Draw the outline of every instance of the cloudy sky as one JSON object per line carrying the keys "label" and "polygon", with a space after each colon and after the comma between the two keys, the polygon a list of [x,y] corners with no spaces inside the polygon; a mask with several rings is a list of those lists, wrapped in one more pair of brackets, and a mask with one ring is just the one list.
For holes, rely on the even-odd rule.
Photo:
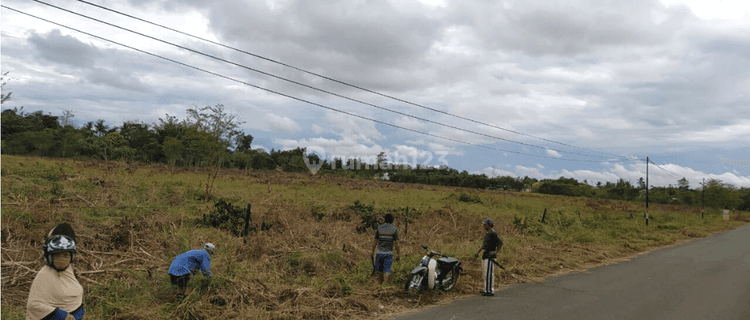
{"label": "cloudy sky", "polygon": [[[649,166],[649,183],[664,186],[686,177],[695,188],[703,178],[716,178],[738,186],[750,187],[750,1],[639,0],[627,1],[455,1],[451,0],[345,1],[246,0],[224,1],[89,0],[101,8],[83,2],[50,0],[46,3],[150,36],[149,38],[33,1],[3,0],[2,17],[2,72],[10,71],[5,91],[13,91],[13,99],[1,106],[58,115],[72,109],[77,125],[102,118],[111,128],[127,121],[154,123],[168,114],[184,120],[186,108],[220,104],[244,122],[240,127],[255,138],[254,147],[281,149],[304,147],[324,156],[370,158],[384,151],[392,161],[447,166],[476,173],[544,178],[570,177],[590,181],[636,180],[645,175],[647,156],[659,166]],[[221,44],[211,43],[106,10],[111,9]],[[89,35],[18,13],[11,8],[101,37]]]}

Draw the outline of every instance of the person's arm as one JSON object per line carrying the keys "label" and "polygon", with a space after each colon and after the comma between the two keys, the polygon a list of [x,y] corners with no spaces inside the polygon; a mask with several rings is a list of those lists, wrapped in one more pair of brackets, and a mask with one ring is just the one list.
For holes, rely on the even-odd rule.
{"label": "person's arm", "polygon": [[74,316],[73,315],[68,313],[61,309],[55,307],[54,311],[49,314],[43,318],[40,319],[45,320],[76,320]]}
{"label": "person's arm", "polygon": [[204,250],[205,255],[202,255],[201,268],[202,273],[206,276],[210,278],[212,276],[210,270],[210,256],[207,251],[206,253]]}
{"label": "person's arm", "polygon": [[70,315],[71,315],[77,320],[82,320],[84,319],[85,311],[83,305],[83,303],[79,308],[71,312]]}
{"label": "person's arm", "polygon": [[475,256],[476,259],[478,257],[480,252],[484,249],[484,244],[482,244],[477,251],[476,251],[474,256]]}
{"label": "person's arm", "polygon": [[375,237],[375,239],[374,244],[371,255],[371,260],[374,264],[376,258],[376,254],[379,240],[379,234],[376,230]]}
{"label": "person's arm", "polygon": [[479,248],[475,253],[475,258],[478,258],[480,252],[485,249],[486,243],[486,234],[482,241],[482,243]]}

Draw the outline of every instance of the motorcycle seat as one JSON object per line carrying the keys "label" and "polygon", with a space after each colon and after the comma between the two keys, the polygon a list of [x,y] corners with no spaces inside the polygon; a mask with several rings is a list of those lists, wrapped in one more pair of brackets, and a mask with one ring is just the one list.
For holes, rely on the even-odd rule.
{"label": "motorcycle seat", "polygon": [[453,265],[458,263],[459,261],[458,259],[451,257],[443,257],[438,259],[438,263],[442,265]]}

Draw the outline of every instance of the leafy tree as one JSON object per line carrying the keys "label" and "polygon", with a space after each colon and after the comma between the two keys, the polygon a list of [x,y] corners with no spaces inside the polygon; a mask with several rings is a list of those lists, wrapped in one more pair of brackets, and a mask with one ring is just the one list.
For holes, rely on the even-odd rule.
{"label": "leafy tree", "polygon": [[237,115],[229,114],[224,111],[225,108],[223,104],[218,104],[215,106],[207,106],[195,109],[191,108],[187,110],[187,121],[192,125],[196,126],[198,131],[211,134],[213,138],[222,143],[221,147],[222,149],[230,147],[242,133],[236,129],[244,122],[239,121]]}
{"label": "leafy tree", "polygon": [[94,131],[97,137],[103,137],[107,135],[108,134],[110,130],[109,126],[108,126],[104,124],[105,120],[100,119],[95,122],[94,127]]}
{"label": "leafy tree", "polygon": [[166,137],[162,148],[164,153],[169,161],[171,168],[173,168],[176,162],[181,159],[183,152],[183,147],[181,143],[177,138],[173,137]]}
{"label": "leafy tree", "polygon": [[247,135],[243,133],[240,132],[235,138],[235,143],[236,145],[235,152],[240,153],[247,153],[251,151],[252,150],[251,146],[253,139],[254,139],[252,135]]}
{"label": "leafy tree", "polygon": [[50,129],[45,129],[41,131],[32,131],[20,133],[19,141],[22,141],[31,147],[29,151],[30,154],[46,157],[50,155],[52,150],[55,145],[54,138],[54,130]]}
{"label": "leafy tree", "polygon": [[719,208],[737,208],[741,203],[739,193],[735,192],[735,189],[733,185],[725,183],[718,179],[711,179],[705,183],[705,205],[710,207]]}
{"label": "leafy tree", "polygon": [[645,181],[643,177],[640,177],[637,182],[637,188],[641,190],[645,190],[646,189],[646,185]]}
{"label": "leafy tree", "polygon": [[158,136],[156,132],[150,129],[149,124],[130,122],[125,122],[120,129],[120,133],[126,141],[128,141],[129,146],[135,150],[134,159],[149,162],[159,162],[164,156],[163,150],[158,143]]}
{"label": "leafy tree", "polygon": [[59,119],[61,128],[58,132],[56,140],[59,141],[61,150],[61,156],[65,158],[69,148],[72,145],[77,142],[76,131],[72,118],[76,117],[75,116],[72,110],[64,110],[62,115]]}
{"label": "leafy tree", "polygon": [[100,158],[105,160],[131,159],[135,152],[135,150],[129,146],[128,141],[117,131],[108,133],[105,137],[93,137],[88,139],[90,149]]}
{"label": "leafy tree", "polygon": [[678,180],[678,188],[681,190],[689,190],[689,182],[684,176],[682,179]]}
{"label": "leafy tree", "polygon": [[3,73],[2,74],[0,78],[0,104],[4,104],[6,102],[11,99],[12,92],[5,93],[4,87],[7,83],[7,82],[6,78],[9,72],[10,71],[7,71]]}
{"label": "leafy tree", "polygon": [[744,188],[744,187],[737,191],[737,192],[739,196],[740,203],[737,209],[745,211],[750,211],[750,188]]}

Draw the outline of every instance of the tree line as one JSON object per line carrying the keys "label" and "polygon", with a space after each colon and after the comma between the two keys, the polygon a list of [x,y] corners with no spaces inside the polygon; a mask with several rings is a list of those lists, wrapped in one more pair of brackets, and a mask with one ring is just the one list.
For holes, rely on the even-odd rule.
{"label": "tree line", "polygon": [[[128,121],[119,126],[108,126],[104,120],[91,121],[79,126],[73,124],[74,113],[68,110],[58,117],[38,111],[30,112],[15,108],[2,111],[2,154],[50,157],[137,161],[145,163],[163,163],[171,168],[188,167],[216,167],[261,170],[282,170],[286,172],[307,172],[308,168],[305,162],[322,164],[318,174],[336,174],[369,179],[386,179],[393,182],[514,191],[527,191],[547,194],[633,201],[645,201],[645,183],[641,177],[634,185],[624,179],[593,185],[570,178],[540,180],[528,177],[489,177],[484,174],[472,174],[445,166],[440,167],[391,163],[383,152],[371,161],[360,159],[320,159],[314,153],[304,160],[306,149],[280,150],[252,149],[253,136],[238,130],[241,123],[235,115],[226,113],[223,104],[211,106],[188,108],[186,120],[167,115],[152,124]],[[683,178],[674,186],[649,188],[649,201],[655,203],[697,205],[703,204],[709,207],[750,210],[750,189],[736,187],[715,179],[708,180],[706,184],[694,189],[690,188],[687,179]]]}
{"label": "tree line", "polygon": [[[718,179],[709,179],[696,188],[691,188],[687,179],[683,178],[678,180],[676,185],[671,184],[666,187],[659,187],[649,186],[648,191],[649,202],[663,204],[678,204],[696,206],[703,206],[722,209],[729,209],[750,210],[750,188],[739,188]],[[600,181],[595,185],[591,185],[585,180],[581,182],[571,178],[560,177],[556,180],[547,179],[539,182],[535,187],[535,191],[540,193],[595,198],[645,202],[647,193],[645,180],[641,178],[633,184],[626,180],[620,179],[616,182],[607,182],[603,185]]]}

